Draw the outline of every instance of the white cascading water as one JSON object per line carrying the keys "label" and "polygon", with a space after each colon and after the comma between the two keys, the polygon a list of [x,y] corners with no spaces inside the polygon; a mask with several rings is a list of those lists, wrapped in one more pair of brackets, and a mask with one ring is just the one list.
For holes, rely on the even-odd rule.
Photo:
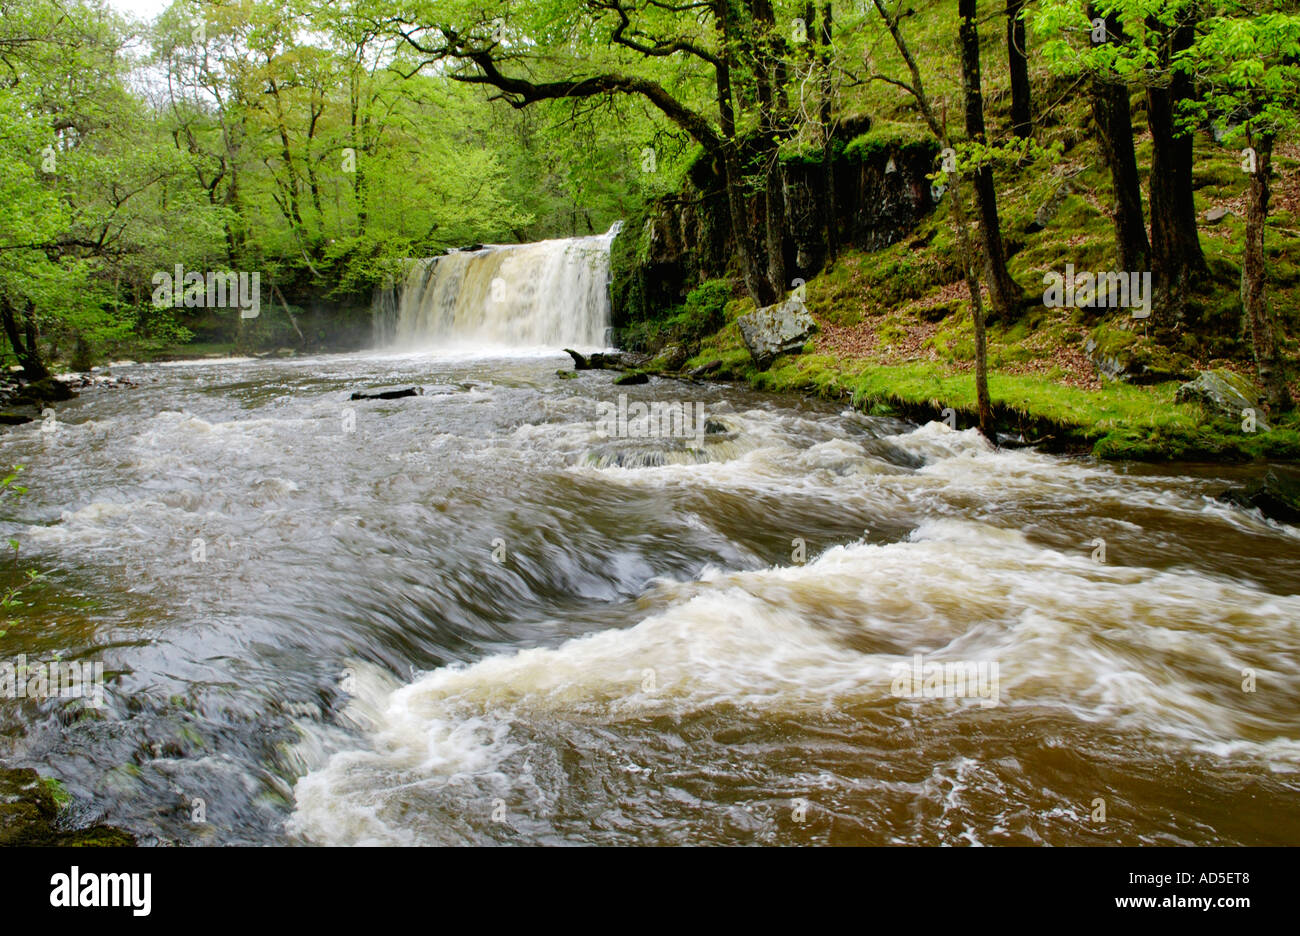
{"label": "white cascading water", "polygon": [[618,222],[603,235],[543,241],[519,245],[489,245],[477,250],[464,250],[415,261],[398,289],[377,301],[376,316],[377,338],[382,345],[407,349],[454,346],[560,347],[566,345],[604,347],[610,319],[609,282],[609,250],[622,222]]}

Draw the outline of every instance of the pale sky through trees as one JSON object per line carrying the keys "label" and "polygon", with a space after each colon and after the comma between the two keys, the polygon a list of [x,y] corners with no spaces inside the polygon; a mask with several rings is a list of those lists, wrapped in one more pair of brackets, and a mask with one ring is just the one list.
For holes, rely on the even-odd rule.
{"label": "pale sky through trees", "polygon": [[144,19],[151,20],[164,10],[169,4],[170,0],[110,0],[110,4],[119,11]]}

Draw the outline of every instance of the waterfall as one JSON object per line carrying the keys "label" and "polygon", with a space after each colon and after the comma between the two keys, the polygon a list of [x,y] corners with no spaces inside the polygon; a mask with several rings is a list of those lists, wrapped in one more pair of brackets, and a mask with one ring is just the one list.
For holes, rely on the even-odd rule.
{"label": "waterfall", "polygon": [[377,340],[382,345],[407,348],[456,345],[531,346],[605,346],[610,317],[609,286],[609,249],[622,224],[618,222],[604,235],[552,240],[519,245],[490,245],[414,261],[399,285],[377,291],[374,310]]}

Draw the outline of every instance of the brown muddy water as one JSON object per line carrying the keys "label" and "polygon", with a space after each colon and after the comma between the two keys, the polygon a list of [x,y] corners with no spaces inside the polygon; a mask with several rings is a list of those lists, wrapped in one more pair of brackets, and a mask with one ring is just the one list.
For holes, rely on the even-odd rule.
{"label": "brown muddy water", "polygon": [[[24,464],[28,495],[3,502],[4,534],[22,542],[22,562],[49,572],[0,643],[0,661],[104,661],[104,707],[63,698],[0,700],[0,760],[62,778],[80,821],[107,821],[159,843],[1295,844],[1300,836],[1300,535],[1213,499],[1246,469],[1208,466],[1122,466],[990,448],[974,433],[863,417],[834,405],[668,381],[617,389],[606,372],[558,380],[565,356],[376,355],[114,367],[140,388],[89,390],[59,410],[55,424],[18,427],[0,437],[0,462]],[[714,430],[702,439],[606,438],[602,419],[623,391],[629,400],[701,405]],[[424,385],[419,398],[349,402],[353,389]],[[925,692],[936,663],[970,678]]]}

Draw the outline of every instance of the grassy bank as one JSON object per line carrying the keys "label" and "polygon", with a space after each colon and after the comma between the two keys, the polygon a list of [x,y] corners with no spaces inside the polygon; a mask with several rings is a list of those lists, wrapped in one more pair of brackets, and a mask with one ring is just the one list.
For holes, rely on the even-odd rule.
{"label": "grassy bank", "polygon": [[[1108,459],[1163,460],[1300,460],[1300,420],[1294,412],[1265,431],[1249,431],[1195,403],[1176,402],[1177,379],[1142,386],[1098,377],[1089,360],[1064,340],[1014,326],[991,328],[990,357],[1008,369],[990,373],[990,391],[999,431],[1050,451],[1090,453]],[[974,367],[946,346],[940,329],[927,329],[924,318],[909,322],[893,313],[888,317],[900,333],[893,342],[866,344],[854,351],[844,351],[845,334],[823,314],[814,313],[824,328],[807,343],[803,354],[782,356],[765,372],[754,367],[734,320],[753,308],[749,301],[734,301],[727,306],[728,325],[702,340],[699,351],[682,369],[711,367],[710,378],[743,381],[756,389],[839,400],[872,415],[892,415],[919,421],[947,419],[961,429],[976,425]],[[914,330],[928,331],[930,338],[918,340]],[[808,303],[815,307],[816,282]]]}

